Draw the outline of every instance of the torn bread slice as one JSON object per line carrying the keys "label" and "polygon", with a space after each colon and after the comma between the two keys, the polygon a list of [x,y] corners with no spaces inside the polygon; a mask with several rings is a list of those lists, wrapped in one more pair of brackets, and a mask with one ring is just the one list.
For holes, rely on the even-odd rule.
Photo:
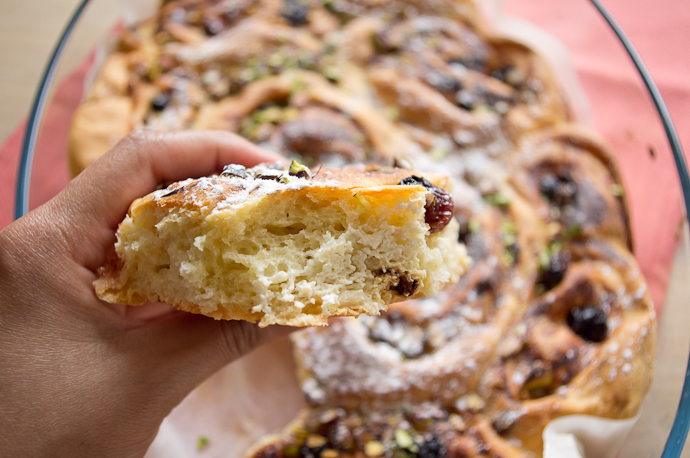
{"label": "torn bread slice", "polygon": [[391,302],[436,294],[445,283],[455,282],[468,263],[465,247],[458,242],[458,225],[453,216],[453,203],[447,191],[449,180],[444,177],[417,174],[403,169],[371,171],[323,169],[313,177],[308,169],[294,164],[287,170],[263,165],[249,169],[235,165],[227,166],[221,175],[175,183],[134,202],[117,232],[116,260],[103,268],[94,284],[98,296],[109,302],[137,305],[147,301],[166,302],[179,309],[220,319],[240,319],[265,325],[278,324],[297,326],[326,325],[330,316],[378,315]]}

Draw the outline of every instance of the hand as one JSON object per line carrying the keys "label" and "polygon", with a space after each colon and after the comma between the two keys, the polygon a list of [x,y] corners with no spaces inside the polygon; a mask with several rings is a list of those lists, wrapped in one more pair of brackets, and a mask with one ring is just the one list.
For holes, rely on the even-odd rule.
{"label": "hand", "polygon": [[247,322],[219,321],[166,308],[164,313],[140,307],[112,306],[97,299],[92,286],[98,268],[113,249],[116,228],[133,200],[154,190],[159,183],[218,173],[229,162],[250,166],[281,159],[230,133],[192,131],[176,133],[132,133],[76,178],[54,199],[0,231],[0,449],[5,457],[143,457],[164,417],[198,384],[226,364],[242,356],[266,340],[286,333],[288,329],[275,326],[263,329]]}

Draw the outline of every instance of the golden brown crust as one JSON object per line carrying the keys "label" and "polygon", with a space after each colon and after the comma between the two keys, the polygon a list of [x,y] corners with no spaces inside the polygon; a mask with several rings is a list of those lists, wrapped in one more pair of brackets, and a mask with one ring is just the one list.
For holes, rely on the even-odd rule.
{"label": "golden brown crust", "polygon": [[129,97],[121,96],[111,96],[103,98],[90,100],[78,108],[73,118],[68,141],[69,161],[69,170],[74,177],[111,148],[131,130],[132,101]]}
{"label": "golden brown crust", "polygon": [[[448,178],[427,173],[424,183],[417,172],[401,169],[366,171],[360,166],[342,170],[322,168],[312,176],[309,171],[292,172],[262,166],[247,170],[240,166],[229,166],[222,175],[176,183],[136,200],[118,230],[117,259],[101,268],[100,277],[94,284],[97,295],[108,302],[137,305],[147,302],[165,302],[179,309],[220,319],[240,319],[265,325],[324,326],[331,316],[357,316],[363,313],[377,313],[390,302],[434,294],[442,284],[454,279],[466,263],[463,248],[457,241],[450,211],[441,226],[426,220],[437,192],[444,194],[439,199],[450,199],[446,193],[433,185],[449,187]],[[309,260],[316,258],[321,262],[319,246],[326,245],[335,258],[324,269]],[[276,281],[278,290],[267,290],[260,298],[256,292],[259,284],[271,284],[280,275],[286,277]],[[400,255],[378,254],[381,245],[400,251]],[[311,252],[301,264],[285,265]],[[305,282],[305,272],[313,272],[315,281]],[[269,217],[268,210],[283,208]],[[414,176],[412,184],[402,182]],[[405,243],[405,252],[397,247]]]}

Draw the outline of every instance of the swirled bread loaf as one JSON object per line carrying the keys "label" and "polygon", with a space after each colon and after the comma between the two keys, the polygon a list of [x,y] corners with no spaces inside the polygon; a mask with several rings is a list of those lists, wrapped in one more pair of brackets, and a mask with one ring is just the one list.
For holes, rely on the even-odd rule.
{"label": "swirled bread loaf", "polygon": [[115,53],[107,59],[87,100],[74,118],[70,147],[72,170],[76,174],[130,129],[220,129],[235,132],[268,149],[310,165],[340,166],[360,162],[402,166],[451,177],[460,240],[474,261],[455,283],[435,297],[393,303],[382,316],[334,319],[330,327],[302,330],[294,336],[298,376],[309,406],[282,434],[264,439],[250,454],[256,458],[306,457],[537,457],[542,455],[542,431],[551,419],[575,413],[616,419],[634,417],[651,382],[655,348],[655,314],[634,256],[625,192],[612,152],[595,133],[573,124],[566,101],[546,62],[531,47],[489,32],[471,0],[166,0],[155,18],[124,31]]}

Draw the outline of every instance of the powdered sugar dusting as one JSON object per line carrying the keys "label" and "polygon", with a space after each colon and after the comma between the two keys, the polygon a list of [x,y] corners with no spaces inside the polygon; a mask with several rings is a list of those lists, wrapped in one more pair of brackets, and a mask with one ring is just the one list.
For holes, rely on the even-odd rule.
{"label": "powdered sugar dusting", "polygon": [[[303,189],[310,187],[334,187],[338,184],[332,180],[323,180],[315,181],[310,178],[303,178],[291,175],[287,170],[281,170],[269,165],[262,164],[248,169],[238,166],[243,172],[242,176],[224,174],[196,179],[189,179],[175,183],[164,189],[155,191],[152,196],[155,201],[169,196],[184,187],[192,185],[196,188],[202,190],[205,197],[222,198],[215,206],[213,213],[237,208],[246,203],[249,198],[255,199],[280,192]],[[204,202],[198,199],[194,202],[200,207],[204,207]]]}

